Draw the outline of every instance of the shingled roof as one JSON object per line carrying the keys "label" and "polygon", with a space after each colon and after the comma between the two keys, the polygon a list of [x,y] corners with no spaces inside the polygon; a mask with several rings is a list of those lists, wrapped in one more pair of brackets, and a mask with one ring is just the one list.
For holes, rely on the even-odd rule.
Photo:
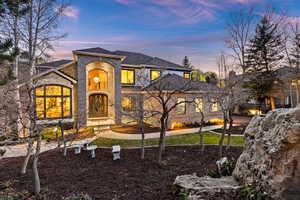
{"label": "shingled roof", "polygon": [[[81,52],[85,53],[102,54],[112,55],[116,56],[125,57],[121,64],[134,65],[151,67],[156,68],[154,67],[166,69],[172,69],[184,71],[191,71],[190,69],[185,67],[168,61],[160,58],[156,57],[149,56],[141,53],[132,52],[124,51],[116,50],[118,51],[111,51],[98,47],[94,48],[91,48],[72,51],[76,53]],[[38,65],[39,66],[44,66],[54,68],[56,68],[62,65],[72,62],[71,60],[57,60],[59,61],[55,61],[42,64]]]}
{"label": "shingled roof", "polygon": [[168,74],[164,76],[159,78],[154,81],[149,85],[146,88],[146,90],[156,90],[175,91],[175,90],[182,91],[207,91],[218,90],[218,87],[215,86],[206,82],[198,81],[193,81],[189,79],[187,79],[175,74]]}
{"label": "shingled roof", "polygon": [[62,59],[64,60],[59,60],[51,62],[49,62],[37,65],[39,67],[43,67],[43,66],[52,68],[56,68],[58,67],[72,62],[72,60],[68,60]]}

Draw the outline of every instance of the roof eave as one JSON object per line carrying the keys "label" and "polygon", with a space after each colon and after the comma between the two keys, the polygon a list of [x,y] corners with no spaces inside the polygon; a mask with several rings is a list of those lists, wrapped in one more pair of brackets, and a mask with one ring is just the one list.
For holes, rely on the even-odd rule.
{"label": "roof eave", "polygon": [[79,51],[73,51],[73,54],[80,55],[94,56],[99,57],[104,57],[111,58],[120,59],[122,61],[126,59],[126,57],[125,56],[121,56],[109,54],[94,53]]}

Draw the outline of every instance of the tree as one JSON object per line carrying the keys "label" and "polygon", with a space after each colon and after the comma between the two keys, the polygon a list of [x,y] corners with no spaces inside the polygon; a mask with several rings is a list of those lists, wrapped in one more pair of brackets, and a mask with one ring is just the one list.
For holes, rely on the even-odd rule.
{"label": "tree", "polygon": [[269,15],[265,15],[257,26],[254,38],[250,40],[248,47],[246,51],[246,57],[247,61],[246,62],[248,67],[247,71],[252,72],[258,72],[267,71],[269,72],[277,68],[281,63],[281,62],[284,57],[283,55],[284,49],[282,34],[279,32],[278,28],[279,24],[275,24],[272,19]]}
{"label": "tree", "polygon": [[243,70],[241,71],[244,73],[246,72],[248,65],[247,67],[246,58],[246,51],[250,38],[252,34],[252,30],[254,19],[254,9],[252,8],[248,8],[246,9],[242,9],[237,12],[233,14],[232,14],[227,23],[226,28],[226,29],[228,33],[228,38],[224,41],[227,45],[232,51],[232,55],[234,59],[238,62],[238,67]]}
{"label": "tree", "polygon": [[218,77],[216,73],[214,72],[206,72],[204,73],[205,79],[205,81],[208,83],[215,85],[217,85],[218,81]]}
{"label": "tree", "polygon": [[168,122],[170,114],[175,108],[181,104],[190,103],[194,102],[186,100],[184,101],[180,101],[175,97],[179,94],[181,94],[191,89],[191,80],[183,78],[177,75],[172,74],[168,74],[164,76],[153,81],[150,85],[145,88],[145,94],[147,97],[148,101],[153,103],[148,103],[151,107],[145,110],[156,111],[159,119],[160,127],[159,149],[158,158],[158,163],[161,164],[162,160],[162,155],[164,150],[166,130],[168,129]]}
{"label": "tree", "polygon": [[184,67],[189,68],[191,68],[191,64],[187,56],[185,56],[183,60],[183,63],[182,63]]}

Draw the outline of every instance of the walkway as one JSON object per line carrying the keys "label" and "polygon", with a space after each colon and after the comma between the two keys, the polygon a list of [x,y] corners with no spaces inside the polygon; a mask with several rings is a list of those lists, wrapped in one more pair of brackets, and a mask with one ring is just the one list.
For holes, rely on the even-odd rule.
{"label": "walkway", "polygon": [[[76,144],[89,143],[97,138],[101,137],[106,138],[114,139],[135,140],[140,140],[142,135],[138,134],[126,134],[114,132],[110,130],[109,131],[105,131],[98,134],[95,137],[77,141],[75,141],[71,144]],[[27,151],[27,144],[18,144],[20,145],[8,146],[0,147],[1,149],[5,149],[7,151],[6,152],[2,158],[14,157],[25,156]],[[185,129],[169,131],[166,132],[166,136],[182,135],[187,134],[195,133],[199,131],[199,128],[193,128],[189,129]],[[41,150],[41,152],[43,152],[57,148],[57,143],[55,142],[50,142],[42,141]],[[155,132],[153,133],[145,134],[145,139],[155,138],[159,138],[160,134],[159,132]],[[220,125],[215,125],[217,126],[213,126],[203,127],[202,131],[209,131],[220,128],[222,126]]]}
{"label": "walkway", "polygon": [[[97,136],[105,138],[114,139],[133,140],[140,140],[142,136],[139,134],[129,134],[119,133],[111,131],[106,131],[108,132],[104,132],[97,134]],[[183,129],[168,131],[166,132],[166,136],[169,136],[182,135],[195,133],[199,131],[199,128],[192,128],[188,129]],[[148,139],[159,138],[160,134],[159,132],[155,132],[153,133],[149,133],[145,134],[145,139]],[[210,126],[204,127],[203,126],[202,131],[209,131],[217,129],[222,127],[222,125],[214,125],[216,126]]]}

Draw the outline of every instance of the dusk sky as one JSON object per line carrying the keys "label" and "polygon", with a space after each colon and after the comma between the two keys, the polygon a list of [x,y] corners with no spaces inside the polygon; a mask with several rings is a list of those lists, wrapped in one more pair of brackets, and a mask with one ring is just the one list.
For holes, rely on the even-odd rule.
{"label": "dusk sky", "polygon": [[145,53],[146,54],[163,58],[178,63],[182,63],[183,56],[188,56],[194,66],[205,71],[216,71],[216,57],[221,50],[227,51],[224,42],[226,34],[225,28],[226,20],[231,14],[244,6],[256,5],[257,9],[256,13],[262,13],[266,5],[272,4],[277,7],[286,9],[289,16],[295,19],[300,16],[300,0],[73,0],[71,6],[66,10],[65,17],[62,22],[62,30],[69,35],[58,43],[53,57],[57,59],[66,58],[71,58],[71,50],[93,47],[101,47],[110,50],[122,50]]}

